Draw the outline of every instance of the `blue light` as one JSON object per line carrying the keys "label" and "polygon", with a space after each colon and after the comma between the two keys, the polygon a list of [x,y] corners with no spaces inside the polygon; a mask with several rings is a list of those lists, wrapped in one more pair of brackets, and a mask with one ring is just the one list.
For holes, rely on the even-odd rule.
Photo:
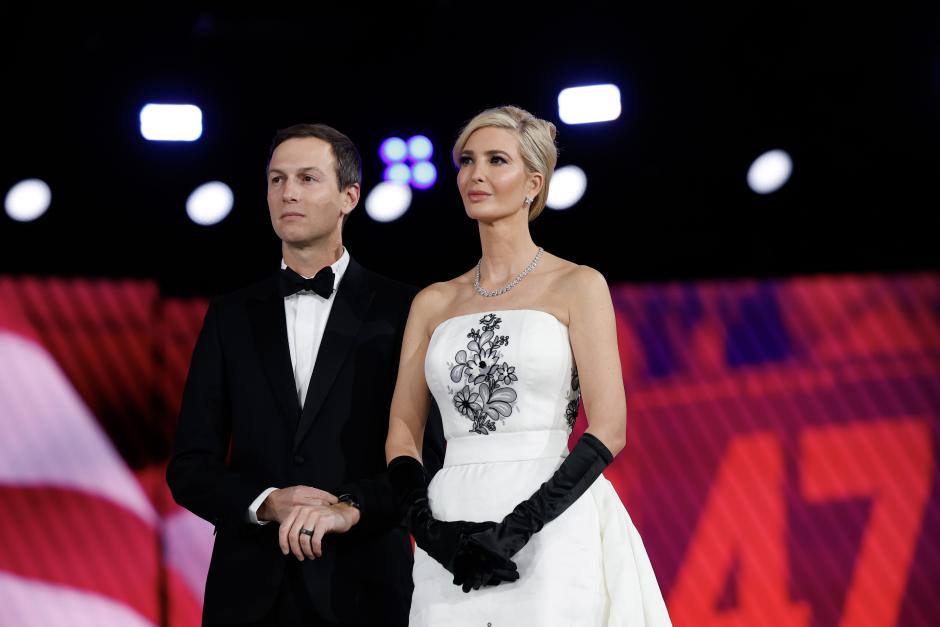
{"label": "blue light", "polygon": [[406,184],[410,183],[411,177],[411,172],[409,167],[403,163],[395,163],[386,168],[383,175],[384,180],[397,182]]}
{"label": "blue light", "polygon": [[396,137],[392,137],[385,140],[381,145],[379,150],[380,158],[387,164],[391,164],[404,161],[407,155],[408,147],[403,139]]}
{"label": "blue light", "polygon": [[141,110],[139,115],[141,136],[152,141],[193,141],[202,136],[202,113],[198,106],[187,104],[147,104]]}
{"label": "blue light", "polygon": [[427,189],[433,186],[436,181],[437,175],[436,169],[432,163],[427,161],[421,161],[413,165],[411,173],[414,187],[418,189]]}
{"label": "blue light", "polygon": [[408,141],[408,152],[412,161],[416,162],[429,160],[433,153],[433,145],[428,137],[421,135],[412,136]]}

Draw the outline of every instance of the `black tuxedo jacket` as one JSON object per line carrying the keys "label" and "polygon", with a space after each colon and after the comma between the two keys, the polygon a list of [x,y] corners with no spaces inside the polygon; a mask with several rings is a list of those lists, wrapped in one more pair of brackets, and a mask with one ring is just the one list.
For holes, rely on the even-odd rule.
{"label": "black tuxedo jacket", "polygon": [[[276,276],[210,303],[194,353],[184,393],[174,450],[166,476],[176,502],[215,525],[216,537],[206,587],[203,618],[208,622],[258,620],[272,607],[292,555],[282,556],[277,541],[278,523],[261,526],[247,522],[247,508],[266,488],[308,485],[336,493],[355,493],[361,506],[361,522],[346,534],[327,534],[322,558],[301,562],[303,577],[317,611],[328,621],[348,623],[407,624],[412,588],[412,551],[409,537],[395,518],[385,467],[384,447],[403,331],[415,289],[367,271],[350,258],[327,322],[302,411],[297,400],[288,346],[283,298],[279,294]],[[424,454],[429,471],[439,466],[443,456],[443,440],[438,413],[429,417]]]}

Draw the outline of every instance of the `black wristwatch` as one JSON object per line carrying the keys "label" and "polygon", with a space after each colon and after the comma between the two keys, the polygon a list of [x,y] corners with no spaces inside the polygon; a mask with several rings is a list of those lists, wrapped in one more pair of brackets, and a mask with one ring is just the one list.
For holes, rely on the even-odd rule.
{"label": "black wristwatch", "polygon": [[345,493],[338,497],[338,502],[347,504],[357,509],[361,510],[359,502],[357,498],[353,494],[349,493]]}

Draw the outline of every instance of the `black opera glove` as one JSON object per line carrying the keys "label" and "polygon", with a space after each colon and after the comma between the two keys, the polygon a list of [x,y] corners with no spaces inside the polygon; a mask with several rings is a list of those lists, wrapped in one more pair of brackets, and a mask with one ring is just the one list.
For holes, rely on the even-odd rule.
{"label": "black opera glove", "polygon": [[404,520],[417,545],[454,575],[454,584],[462,586],[465,592],[486,585],[497,585],[503,581],[513,581],[518,578],[516,566],[510,559],[494,555],[465,554],[460,560],[456,558],[472,533],[485,531],[496,526],[496,522],[439,521],[433,517],[427,495],[427,481],[423,466],[415,458],[408,456],[398,456],[389,463],[388,473],[394,494],[397,515]]}
{"label": "black opera glove", "polygon": [[549,480],[544,483],[529,499],[520,503],[498,524],[491,528],[473,532],[461,549],[458,561],[466,560],[471,563],[485,562],[499,557],[508,559],[515,555],[545,524],[558,517],[587,490],[613,460],[613,455],[601,441],[590,433],[584,433],[571,452]]}

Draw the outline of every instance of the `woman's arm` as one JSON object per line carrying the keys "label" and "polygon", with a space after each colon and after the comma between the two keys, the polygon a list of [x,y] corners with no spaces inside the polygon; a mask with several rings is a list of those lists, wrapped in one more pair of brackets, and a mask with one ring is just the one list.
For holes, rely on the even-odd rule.
{"label": "woman's arm", "polygon": [[404,334],[398,377],[390,411],[390,420],[386,448],[389,476],[396,504],[417,544],[454,575],[454,583],[463,587],[465,592],[485,584],[494,585],[519,578],[513,561],[497,556],[484,555],[473,561],[456,562],[456,557],[468,534],[492,528],[494,522],[439,521],[434,518],[427,497],[427,477],[420,462],[424,431],[430,402],[429,392],[424,373],[424,361],[430,338],[430,329],[435,313],[443,309],[442,296],[432,285],[418,294],[413,302]]}
{"label": "woman's arm", "polygon": [[399,456],[410,456],[420,461],[426,420],[430,405],[430,398],[424,372],[424,362],[429,340],[430,320],[441,299],[433,285],[418,293],[413,300],[403,336],[399,368],[390,410],[389,426],[385,449],[387,462]]}
{"label": "woman's arm", "polygon": [[578,372],[581,392],[588,424],[587,432],[598,438],[615,457],[624,447],[626,439],[626,404],[616,330],[616,320],[608,286],[602,274],[588,266],[580,266],[572,273],[570,293],[573,297],[569,307],[569,336]]}

